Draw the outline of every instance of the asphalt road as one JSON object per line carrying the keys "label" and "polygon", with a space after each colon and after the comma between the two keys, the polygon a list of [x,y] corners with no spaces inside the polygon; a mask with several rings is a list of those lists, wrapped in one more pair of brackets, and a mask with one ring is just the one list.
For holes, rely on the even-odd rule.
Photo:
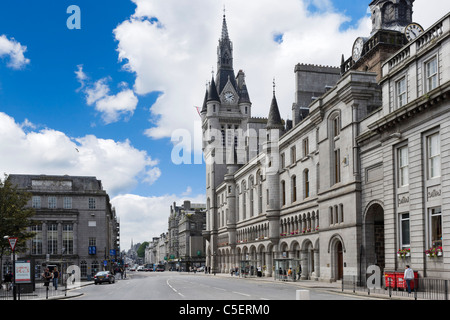
{"label": "asphalt road", "polygon": [[[90,285],[77,289],[82,295],[72,299],[83,300],[170,300],[256,300],[262,301],[267,300],[296,300],[296,290],[302,289],[297,286],[288,283],[247,279],[241,279],[237,277],[229,277],[171,272],[131,272],[126,280],[119,280],[112,284]],[[326,290],[316,289],[309,289],[310,300],[360,300],[364,298],[330,292]]]}

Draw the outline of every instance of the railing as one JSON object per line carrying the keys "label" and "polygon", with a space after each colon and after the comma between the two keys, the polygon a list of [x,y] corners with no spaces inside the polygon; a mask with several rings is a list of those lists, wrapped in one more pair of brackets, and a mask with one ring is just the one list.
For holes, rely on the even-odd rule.
{"label": "railing", "polygon": [[383,295],[390,298],[395,297],[408,297],[417,300],[449,300],[449,280],[443,279],[421,278],[417,278],[411,281],[411,293],[409,293],[405,283],[400,283],[394,278],[388,278],[383,274],[380,279],[379,286],[373,285],[367,285],[367,279],[363,279],[363,281],[357,276],[344,276],[342,283],[342,291],[352,291],[353,293],[360,292],[358,293],[365,292],[368,296],[376,294],[377,295]]}
{"label": "railing", "polygon": [[[59,286],[57,291],[51,284],[46,288],[42,282],[36,282],[34,292],[24,292],[24,290],[21,290],[21,286],[17,286],[16,296],[16,300],[40,300],[52,298],[63,296],[66,294],[65,287]],[[6,284],[4,283],[0,285],[0,300],[14,300],[12,285],[10,289],[11,290],[7,290]]]}

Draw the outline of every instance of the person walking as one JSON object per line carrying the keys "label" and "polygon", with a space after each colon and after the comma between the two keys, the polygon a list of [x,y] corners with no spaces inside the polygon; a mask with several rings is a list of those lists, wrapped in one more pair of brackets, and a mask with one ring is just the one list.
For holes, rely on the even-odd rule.
{"label": "person walking", "polygon": [[46,268],[42,276],[43,276],[44,280],[44,286],[48,289],[50,281],[51,278],[52,280],[52,274],[49,270],[49,268]]}
{"label": "person walking", "polygon": [[6,290],[9,291],[11,289],[12,285],[12,280],[13,276],[11,272],[12,271],[8,271],[4,276],[4,281],[6,286]]}
{"label": "person walking", "polygon": [[414,278],[414,273],[412,269],[411,269],[409,265],[406,265],[405,271],[404,274],[404,279],[406,282],[409,295],[411,292],[411,282]]}
{"label": "person walking", "polygon": [[56,290],[57,290],[59,277],[60,275],[58,270],[56,266],[53,271],[53,285],[55,289]]}

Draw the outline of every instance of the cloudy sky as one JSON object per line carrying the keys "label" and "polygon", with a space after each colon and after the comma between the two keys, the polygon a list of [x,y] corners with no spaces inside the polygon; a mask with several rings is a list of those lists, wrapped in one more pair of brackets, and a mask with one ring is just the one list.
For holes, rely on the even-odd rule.
{"label": "cloudy sky", "polygon": [[[198,138],[200,119],[195,107],[201,107],[207,82],[216,68],[216,53],[225,5],[230,38],[234,45],[234,71],[244,70],[252,104],[252,116],[267,117],[271,99],[273,77],[277,83],[277,96],[282,118],[290,118],[290,109],[294,100],[294,66],[299,63],[339,66],[342,54],[349,58],[354,40],[359,36],[368,36],[371,30],[368,0],[189,0],[119,0],[31,1],[3,1],[0,5],[0,172],[9,174],[18,173],[96,176],[110,195],[121,222],[121,247],[128,250],[132,238],[135,243],[148,240],[166,231],[170,204],[186,200],[205,202],[205,178],[204,165],[198,162],[202,142]],[[450,0],[415,0],[413,20],[426,28],[450,11]],[[184,142],[191,141],[190,162],[179,164],[173,157],[174,146],[180,141],[180,133]],[[76,4],[80,10],[80,29],[70,29],[74,12],[67,8]]]}

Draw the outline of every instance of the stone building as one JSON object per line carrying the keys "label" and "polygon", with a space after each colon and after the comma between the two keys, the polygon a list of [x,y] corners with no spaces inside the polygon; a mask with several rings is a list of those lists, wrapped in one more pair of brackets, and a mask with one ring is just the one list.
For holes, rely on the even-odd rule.
{"label": "stone building", "polygon": [[36,214],[32,219],[37,222],[31,231],[35,232],[35,236],[27,242],[27,251],[19,257],[34,260],[35,274],[38,278],[46,266],[57,267],[61,270],[63,266],[77,265],[80,269],[82,279],[95,274],[97,271],[111,268],[114,259],[118,259],[120,255],[119,240],[119,225],[115,210],[111,205],[109,197],[103,188],[101,182],[94,177],[35,175],[20,175],[12,174],[7,178],[19,188],[33,194],[29,206],[36,210]]}
{"label": "stone building", "polygon": [[[301,267],[301,278],[325,281],[335,281],[347,276],[365,277],[367,266],[375,264],[384,269],[400,269],[404,260],[396,256],[398,248],[411,250],[411,263],[424,276],[444,276],[445,262],[429,268],[439,260],[426,260],[425,249],[445,245],[445,209],[445,170],[440,164],[448,154],[444,141],[448,118],[447,90],[449,77],[448,15],[426,31],[412,21],[412,0],[373,0],[370,5],[373,26],[371,35],[356,38],[350,59],[343,59],[340,68],[299,64],[295,67],[296,89],[292,112],[293,123],[284,123],[279,114],[275,88],[267,119],[251,118],[252,105],[242,70],[235,77],[233,69],[233,49],[225,16],[218,48],[217,73],[206,93],[201,115],[204,138],[203,148],[206,165],[207,228],[204,233],[207,243],[207,264],[214,272],[227,272],[231,269],[251,270],[262,269],[265,275],[276,276],[275,270]],[[399,174],[402,180],[401,186],[397,187]]]}
{"label": "stone building", "polygon": [[[361,207],[365,264],[378,264],[387,270],[401,270],[408,263],[424,277],[450,278],[450,263],[446,250],[450,244],[450,239],[446,231],[449,227],[449,209],[448,188],[449,172],[446,164],[450,155],[449,137],[450,105],[448,100],[450,83],[450,14],[447,14],[428,29],[421,32],[420,36],[412,39],[392,56],[382,65],[380,85],[382,90],[382,106],[361,122],[359,135],[356,140],[359,146],[362,188]],[[384,246],[377,245],[375,239],[382,238],[384,233]],[[427,251],[436,251],[432,256]]]}
{"label": "stone building", "polygon": [[205,265],[205,242],[202,233],[206,228],[206,217],[205,204],[195,203],[189,201],[185,201],[181,206],[177,206],[175,202],[170,207],[170,212],[168,220],[168,231],[159,237],[154,237],[152,241],[146,250],[146,263],[157,264],[165,264],[167,269],[174,270],[181,269],[186,270],[190,267]]}

